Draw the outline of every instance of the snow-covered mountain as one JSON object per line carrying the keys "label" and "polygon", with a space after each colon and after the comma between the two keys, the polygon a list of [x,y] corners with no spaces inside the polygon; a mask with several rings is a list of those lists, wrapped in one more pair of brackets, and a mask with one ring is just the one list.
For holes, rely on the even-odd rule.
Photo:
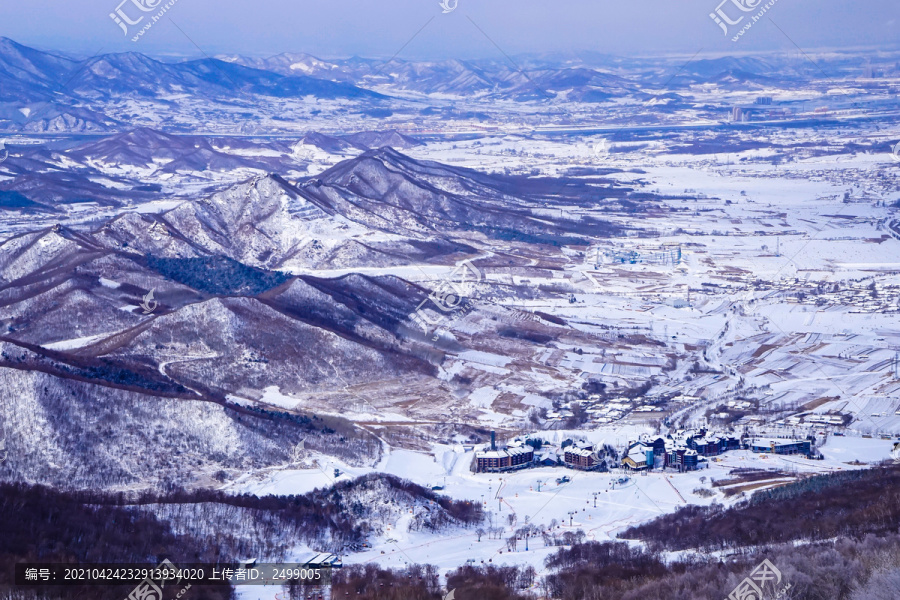
{"label": "snow-covered mountain", "polygon": [[518,236],[524,238],[530,236],[550,243],[554,235],[610,229],[611,225],[590,219],[551,222],[538,214],[541,202],[535,192],[541,188],[526,181],[490,176],[473,170],[413,159],[391,148],[387,147],[366,152],[355,158],[343,162],[315,177],[303,181],[299,187],[300,193],[325,209],[372,228],[398,233],[439,236],[449,232],[475,231],[491,237]]}
{"label": "snow-covered mountain", "polygon": [[[310,416],[270,423],[230,397],[257,398],[267,386],[292,394],[339,394],[345,386],[387,378],[435,375],[426,350],[397,338],[398,329],[424,291],[397,278],[345,277],[331,281],[312,277],[294,278],[244,265],[225,256],[204,254],[198,244],[185,238],[183,258],[167,258],[154,241],[174,234],[156,222],[125,216],[92,233],[58,227],[8,239],[0,245],[0,394],[17,400],[3,405],[8,450],[23,459],[17,461],[18,476],[48,483],[107,486],[156,479],[143,469],[163,469],[168,452],[196,456],[205,473],[247,460],[262,465],[284,459],[284,440],[302,436],[321,450],[334,455],[336,434],[342,436],[342,445],[363,444],[345,458],[361,465],[378,456],[378,444],[370,445],[366,434],[347,424],[311,425]],[[123,428],[74,444],[88,420],[114,420]],[[117,236],[128,237],[127,223],[138,234],[116,247]],[[133,452],[128,448],[150,446],[153,453]],[[46,464],[67,465],[64,475]],[[24,415],[47,415],[29,424]],[[181,423],[179,436],[169,435],[175,423]],[[166,432],[164,440],[152,439],[153,431]],[[174,468],[189,480],[200,476]],[[63,420],[59,402],[67,405]]]}
{"label": "snow-covered mountain", "polygon": [[8,38],[0,37],[0,102],[27,101],[40,101],[48,99],[68,74],[78,67],[78,62],[67,58],[44,52],[19,44]]}
{"label": "snow-covered mountain", "polygon": [[282,54],[266,59],[229,56],[222,58],[235,63],[288,75],[303,74],[335,81],[350,82],[364,87],[383,86],[393,90],[426,94],[447,94],[461,96],[489,94],[519,99],[535,98],[544,100],[554,97],[556,92],[567,92],[588,102],[602,100],[600,95],[591,96],[590,90],[603,90],[606,94],[627,91],[633,87],[623,79],[593,67],[554,67],[538,62],[530,62],[522,70],[494,61],[465,61],[456,59],[439,61],[408,61],[396,58],[388,62],[360,58],[323,60],[307,54]]}
{"label": "snow-covered mountain", "polygon": [[363,151],[385,147],[390,147],[396,149],[407,149],[421,145],[421,142],[400,133],[396,129],[383,131],[366,131],[343,135],[328,135],[317,132],[309,132],[302,137],[298,144],[314,147],[331,154],[357,153]]}

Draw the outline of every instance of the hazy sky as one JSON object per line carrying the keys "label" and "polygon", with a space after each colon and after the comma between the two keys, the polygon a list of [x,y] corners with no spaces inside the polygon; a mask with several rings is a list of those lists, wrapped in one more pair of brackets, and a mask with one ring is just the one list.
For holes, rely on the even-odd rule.
{"label": "hazy sky", "polygon": [[[121,10],[133,20],[148,14],[139,25],[131,27],[128,37],[109,16],[123,0],[3,0],[0,6],[0,34],[35,47],[87,54],[127,51],[192,55],[227,53],[268,55],[286,51],[305,52],[324,57],[353,55],[413,58],[477,58],[550,51],[587,50],[624,55],[670,52],[692,54],[698,51],[735,53],[762,50],[791,51],[796,43],[803,49],[854,46],[897,47],[900,4],[897,0],[780,0],[736,43],[729,38],[770,0],[725,0],[721,11],[732,21],[745,14],[742,24],[731,27],[727,36],[710,17],[720,0],[459,0],[456,9],[444,15],[438,0],[180,0],[136,43],[129,38],[157,12],[141,12],[131,2],[155,4],[172,0],[125,0]],[[757,6],[752,12],[742,12],[734,3]]]}

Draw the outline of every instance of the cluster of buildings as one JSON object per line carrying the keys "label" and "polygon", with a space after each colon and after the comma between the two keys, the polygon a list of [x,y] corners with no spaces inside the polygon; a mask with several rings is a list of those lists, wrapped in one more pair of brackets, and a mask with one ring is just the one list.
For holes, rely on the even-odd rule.
{"label": "cluster of buildings", "polygon": [[[640,401],[633,400],[626,397],[622,397],[606,400],[595,394],[590,396],[581,403],[591,422],[603,425],[612,423],[623,419],[634,413],[645,413],[662,412],[666,410],[658,405],[663,401],[660,397],[651,398],[645,398]],[[650,370],[659,369],[660,365],[650,361],[645,364]],[[634,357],[635,362],[648,359],[645,357]],[[548,412],[548,417],[553,416]]]}
{"label": "cluster of buildings", "polygon": [[621,465],[635,471],[659,468],[672,468],[681,471],[697,470],[705,462],[707,457],[714,457],[731,450],[745,449],[757,453],[768,453],[782,455],[801,454],[811,458],[814,454],[811,441],[807,440],[773,438],[757,439],[740,438],[731,434],[720,434],[709,432],[705,429],[682,431],[664,438],[644,436],[641,440],[629,443]]}
{"label": "cluster of buildings", "polygon": [[843,415],[837,414],[810,414],[808,415],[795,415],[784,419],[784,423],[789,426],[798,426],[802,424],[816,424],[838,426],[842,426],[845,420]]}
{"label": "cluster of buildings", "polygon": [[[652,412],[662,410],[651,405],[639,405],[635,402],[627,398],[617,398],[610,400],[601,400],[600,395],[592,395],[581,403],[591,422],[602,424],[607,424],[615,422],[627,417],[632,411],[643,412]],[[547,425],[562,425],[569,418],[574,415],[570,409],[562,409],[547,412]]]}
{"label": "cluster of buildings", "polygon": [[[680,244],[666,243],[661,246],[653,247],[641,247],[636,249],[613,249],[604,253],[605,264],[637,264],[674,265],[681,264],[683,257],[682,249]],[[598,247],[595,268],[600,268],[603,263],[600,260]]]}
{"label": "cluster of buildings", "polygon": [[697,470],[705,457],[718,455],[731,450],[741,449],[743,445],[742,440],[734,435],[709,433],[704,429],[683,431],[664,437],[643,436],[641,440],[629,443],[622,461],[624,467],[635,471],[659,468],[672,468],[681,471]]}
{"label": "cluster of buildings", "polygon": [[791,115],[790,111],[783,107],[774,107],[772,97],[762,96],[756,98],[754,103],[749,105],[738,105],[732,107],[731,120],[735,122],[746,122],[754,119],[763,118],[785,118]]}
{"label": "cluster of buildings", "polygon": [[893,313],[897,311],[897,286],[883,281],[864,280],[862,281],[842,281],[839,285],[825,282],[809,282],[799,285],[795,282],[776,282],[772,289],[785,292],[788,302],[814,306],[839,306],[848,307],[852,313]]}
{"label": "cluster of buildings", "polygon": [[512,471],[535,466],[561,466],[581,470],[595,470],[610,462],[609,449],[597,448],[588,442],[575,442],[558,452],[554,447],[537,450],[526,441],[518,437],[503,448],[498,448],[492,431],[492,441],[489,447],[475,452],[474,471],[479,472],[501,472]]}
{"label": "cluster of buildings", "polygon": [[884,72],[875,68],[872,64],[867,62],[864,66],[863,71],[863,79],[874,79],[884,77]]}
{"label": "cluster of buildings", "polygon": [[591,420],[597,423],[604,424],[611,423],[619,420],[627,416],[632,409],[634,403],[630,400],[626,398],[621,398],[605,402],[601,402],[598,396],[595,400],[592,396],[588,402],[583,405]]}
{"label": "cluster of buildings", "polygon": [[[635,471],[671,468],[682,472],[700,469],[709,457],[715,457],[731,450],[745,449],[757,453],[768,453],[780,455],[801,454],[811,458],[815,453],[811,441],[779,438],[740,438],[733,434],[709,432],[705,429],[679,431],[666,437],[642,435],[639,440],[628,443],[621,457],[620,466]],[[600,447],[584,441],[576,441],[563,448],[561,457],[553,450],[536,451],[526,440],[516,439],[508,446],[498,449],[493,433],[490,447],[475,453],[475,472],[502,472],[537,466],[563,466],[578,470],[603,470],[620,464],[616,452],[608,446]]]}

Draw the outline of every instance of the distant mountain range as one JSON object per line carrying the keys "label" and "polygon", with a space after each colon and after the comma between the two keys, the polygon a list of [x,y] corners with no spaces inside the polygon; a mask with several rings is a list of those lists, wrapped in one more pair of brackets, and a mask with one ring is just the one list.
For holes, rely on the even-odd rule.
{"label": "distant mountain range", "polygon": [[211,58],[173,62],[162,62],[136,52],[101,55],[84,60],[75,60],[23,46],[7,38],[0,38],[0,129],[28,131],[72,131],[85,132],[123,129],[125,124],[96,110],[94,104],[125,98],[160,98],[176,94],[211,100],[232,100],[257,97],[339,99],[366,103],[370,106],[386,100],[387,96],[347,83],[316,78],[297,73],[286,75]]}
{"label": "distant mountain range", "polygon": [[[154,96],[176,93],[196,94],[213,97],[261,94],[282,97],[308,96],[368,100],[385,99],[371,87],[429,93],[474,94],[495,93],[514,98],[537,94],[552,97],[560,93],[569,93],[583,101],[601,101],[612,95],[636,91],[637,86],[618,65],[592,66],[582,63],[562,67],[531,59],[521,70],[506,63],[491,61],[406,61],[395,59],[389,62],[361,58],[322,60],[307,54],[282,54],[266,59],[229,56],[172,62],[163,62],[135,52],[101,55],[85,60],[77,60],[27,47],[7,38],[0,39],[0,102],[43,102],[65,97],[106,98],[117,96]],[[743,72],[756,76],[771,76],[778,72],[779,62],[747,57],[696,61],[686,72],[704,78],[714,78],[726,72]]]}
{"label": "distant mountain range", "polygon": [[[327,215],[337,215],[360,226],[404,237],[420,237],[474,231],[492,238],[557,244],[574,242],[577,236],[609,232],[608,225],[587,219],[567,221],[551,229],[540,215],[548,199],[563,198],[572,205],[588,201],[589,196],[601,189],[610,203],[628,198],[631,190],[601,177],[580,177],[569,180],[499,175],[415,159],[398,151],[419,146],[420,141],[393,130],[334,135],[309,132],[297,140],[244,138],[229,136],[175,135],[146,127],[74,144],[70,141],[47,145],[11,146],[10,156],[0,164],[0,210],[60,213],[68,205],[91,202],[110,207],[136,206],[149,201],[185,197],[187,193],[177,182],[203,182],[209,193],[255,173],[282,173],[295,184],[277,177],[286,192]],[[303,178],[311,149],[322,152],[332,164],[338,159],[346,159],[316,176]]]}
{"label": "distant mountain range", "polygon": [[285,97],[351,98],[369,100],[385,98],[379,94],[349,84],[311,77],[304,74],[284,75],[211,58],[168,63],[156,60],[136,52],[100,55],[86,60],[77,61],[26,47],[7,38],[0,38],[0,71],[4,76],[0,81],[0,101],[47,101],[59,96],[94,98],[109,98],[121,96],[154,96],[176,93],[230,97],[242,94],[255,94]]}
{"label": "distant mountain range", "polygon": [[603,101],[614,95],[634,91],[635,86],[622,77],[591,68],[552,68],[546,65],[534,66],[522,71],[503,63],[451,60],[430,62],[384,61],[355,58],[328,62],[305,54],[282,54],[264,60],[233,56],[176,62],[163,62],[139,53],[104,54],[85,60],[76,60],[29,48],[6,38],[0,38],[0,102],[56,102],[64,98],[107,99],[124,96],[141,97],[174,94],[190,94],[213,98],[251,96],[339,98],[369,101],[385,100],[386,96],[370,90],[379,86],[400,92],[438,93],[459,95],[490,94],[522,100],[554,98],[560,92],[582,101]]}
{"label": "distant mountain range", "polygon": [[[296,99],[337,100],[348,103],[356,114],[376,119],[392,115],[398,105],[414,111],[408,100],[438,94],[444,97],[546,103],[608,103],[618,98],[631,98],[642,102],[660,96],[659,86],[667,88],[667,111],[686,106],[677,91],[698,83],[719,83],[735,90],[758,90],[821,78],[821,73],[787,56],[754,56],[699,58],[685,62],[682,57],[628,59],[590,55],[563,59],[548,57],[519,57],[516,62],[493,60],[388,61],[364,58],[322,59],[306,54],[283,53],[269,58],[254,58],[232,55],[194,60],[158,60],[136,52],[101,55],[80,60],[23,46],[7,38],[0,38],[0,130],[30,132],[88,132],[121,131],[129,126],[128,114],[109,107],[123,98],[154,101],[163,112],[187,98],[208,101],[208,105],[239,105],[248,112],[261,100]],[[862,71],[858,58],[837,55],[821,58],[830,69],[851,74]],[[238,119],[229,123],[248,133],[260,131],[271,118],[256,122]],[[444,115],[448,106],[419,108],[420,115]]]}
{"label": "distant mountain range", "polygon": [[543,100],[560,97],[570,101],[589,102],[604,102],[613,97],[637,93],[647,79],[672,82],[672,76],[676,74],[680,83],[694,83],[723,79],[731,75],[746,83],[786,79],[790,73],[785,73],[785,58],[729,57],[696,60],[684,65],[668,59],[618,59],[614,57],[586,55],[582,58],[562,59],[531,57],[519,63],[522,68],[515,68],[508,62],[481,60],[406,61],[395,58],[389,62],[359,58],[323,60],[308,54],[283,53],[266,59],[237,56],[222,56],[223,60],[250,67],[286,74],[301,74],[368,87],[383,86],[384,90],[462,95],[479,94],[523,100]]}
{"label": "distant mountain range", "polygon": [[522,71],[506,63],[454,60],[432,61],[407,61],[395,59],[388,62],[358,58],[331,60],[322,60],[307,54],[284,53],[267,59],[254,59],[238,56],[223,57],[235,63],[285,74],[302,74],[370,87],[383,86],[389,90],[428,94],[435,93],[458,95],[489,95],[523,100],[530,99],[546,100],[555,97],[558,92],[574,92],[574,99],[591,102],[602,101],[615,94],[631,92],[636,88],[624,78],[596,69],[588,68],[552,67],[548,65],[530,65]]}

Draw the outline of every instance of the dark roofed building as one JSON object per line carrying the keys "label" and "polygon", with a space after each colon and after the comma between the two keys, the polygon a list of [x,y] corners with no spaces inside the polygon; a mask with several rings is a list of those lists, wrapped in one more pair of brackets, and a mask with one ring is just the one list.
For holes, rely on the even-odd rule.
{"label": "dark roofed building", "polygon": [[583,470],[589,470],[595,468],[598,463],[597,458],[592,446],[578,448],[569,446],[565,451],[564,460],[567,467]]}
{"label": "dark roofed building", "polygon": [[774,439],[756,439],[751,444],[751,451],[759,453],[769,453],[781,455],[798,454],[803,454],[808,456],[812,455],[811,442],[807,440]]}
{"label": "dark roofed building", "polygon": [[521,469],[526,468],[532,465],[534,458],[534,450],[529,446],[511,448],[494,450],[485,450],[480,452],[476,452],[476,472],[496,472]]}

